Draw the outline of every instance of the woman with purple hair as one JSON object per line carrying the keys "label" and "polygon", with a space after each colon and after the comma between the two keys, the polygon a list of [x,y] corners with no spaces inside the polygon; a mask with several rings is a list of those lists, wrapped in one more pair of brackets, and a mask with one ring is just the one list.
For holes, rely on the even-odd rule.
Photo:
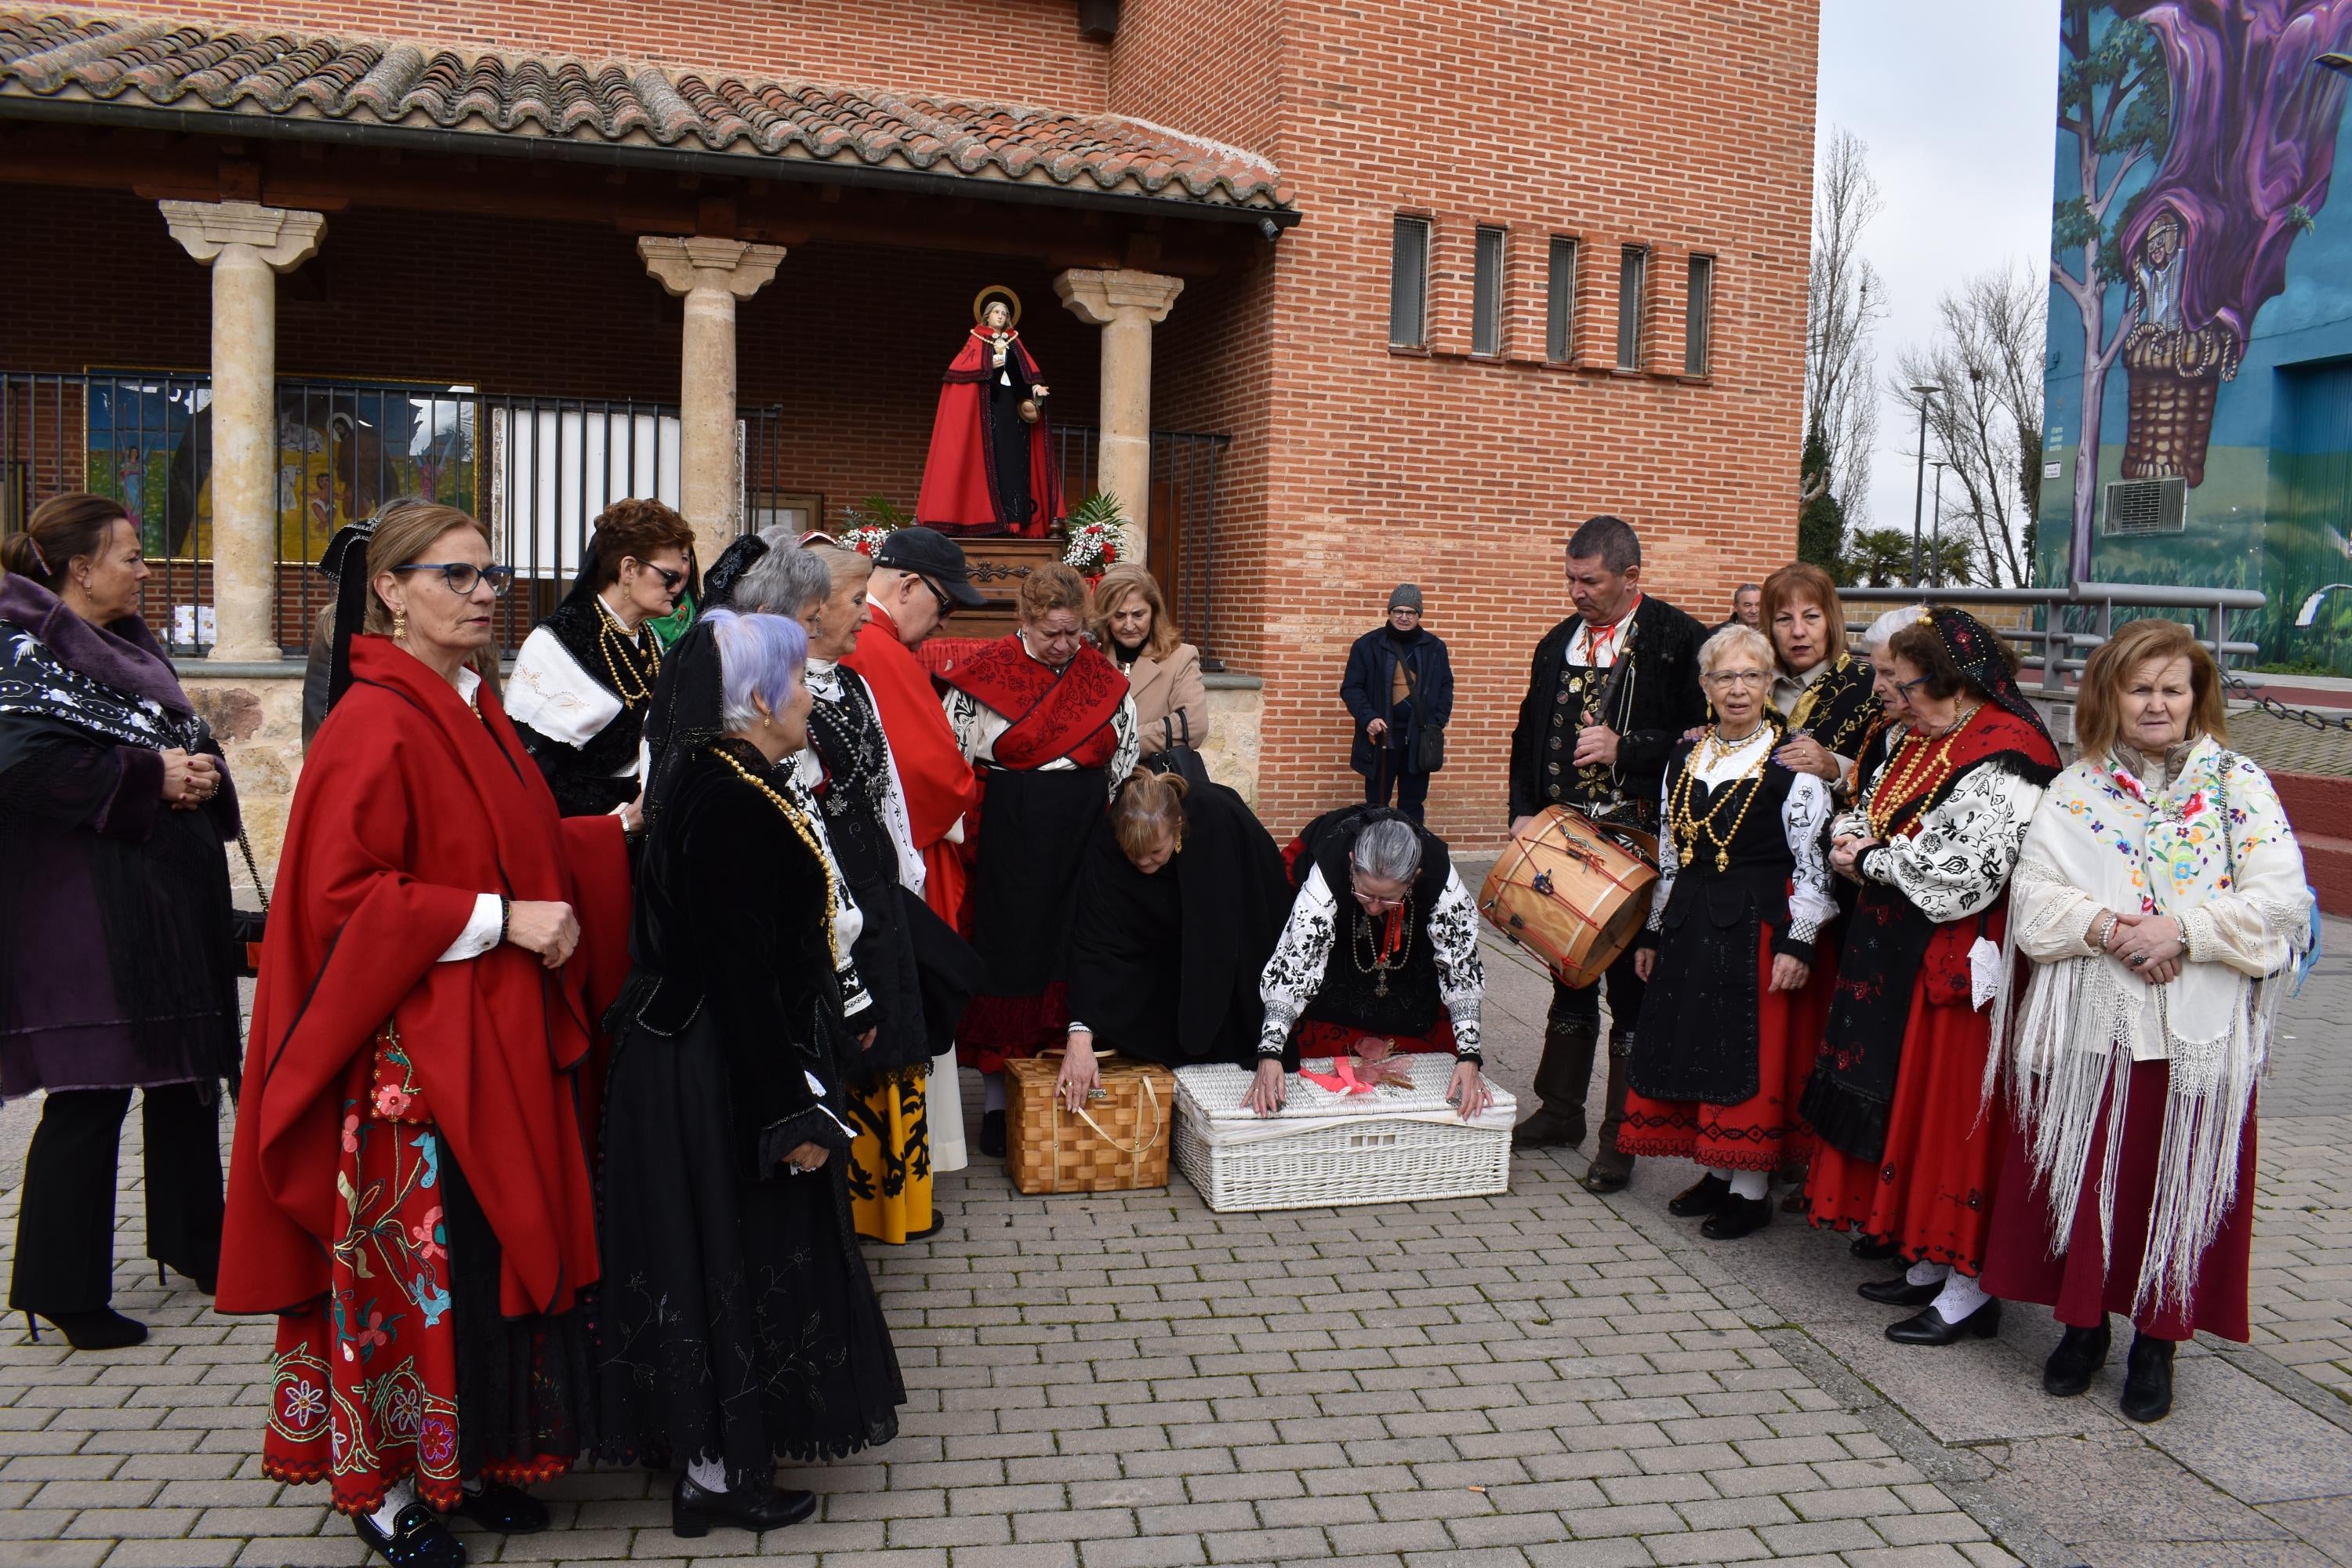
{"label": "woman with purple hair", "polygon": [[773,1486],[773,1461],[839,1457],[893,1437],[905,1386],[853,1226],[845,1158],[853,1138],[839,1074],[877,1019],[848,957],[863,921],[828,867],[814,805],[782,763],[807,744],[806,634],[782,616],[714,610],[676,647],[653,723],[659,727],[630,948],[637,967],[614,1009],[599,1223],[605,1266],[600,1369],[611,1459],[682,1468],[672,1492],[673,1533],[700,1537],[714,1524],[767,1531],[807,1518],[814,1498]]}

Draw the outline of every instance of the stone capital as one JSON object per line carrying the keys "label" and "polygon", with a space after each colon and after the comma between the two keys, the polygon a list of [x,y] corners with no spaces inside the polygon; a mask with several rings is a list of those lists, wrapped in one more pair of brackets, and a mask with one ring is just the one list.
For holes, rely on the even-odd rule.
{"label": "stone capital", "polygon": [[170,233],[196,261],[209,264],[233,247],[245,247],[275,272],[289,271],[315,253],[325,231],[325,214],[314,211],[276,208],[241,200],[205,203],[167,200],[159,203]]}
{"label": "stone capital", "polygon": [[1058,298],[1071,312],[1093,325],[1103,326],[1122,319],[1139,319],[1152,324],[1163,321],[1185,284],[1181,278],[1134,269],[1069,269],[1055,277],[1054,285]]}
{"label": "stone capital", "polygon": [[718,289],[736,299],[749,299],[771,281],[786,252],[784,247],[709,237],[640,237],[636,247],[648,272],[673,296],[686,296],[698,289]]}

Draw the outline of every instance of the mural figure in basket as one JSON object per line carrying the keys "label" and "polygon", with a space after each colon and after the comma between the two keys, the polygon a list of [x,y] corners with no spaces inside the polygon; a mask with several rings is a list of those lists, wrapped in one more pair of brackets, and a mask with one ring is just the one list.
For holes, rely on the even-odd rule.
{"label": "mural figure in basket", "polygon": [[1244,1103],[1262,1116],[1275,1115],[1285,1102],[1284,1057],[1294,1042],[1300,1057],[1330,1057],[1330,1072],[1314,1078],[1326,1088],[1345,1092],[1410,1081],[1393,1053],[1446,1051],[1457,1058],[1447,1097],[1466,1121],[1480,1116],[1493,1098],[1482,1073],[1481,1018],[1484,982],[1474,900],[1454,868],[1447,845],[1392,808],[1352,805],[1317,817],[1285,851],[1296,891],[1287,920],[1260,984],[1263,1023],[1257,1040],[1257,1075]]}
{"label": "mural figure in basket", "polygon": [[917,521],[951,534],[1043,536],[1061,513],[1061,485],[1045,409],[1048,393],[1042,372],[1016,330],[1022,309],[1017,293],[1003,285],[990,285],[974,300],[975,325],[944,374],[916,511]]}
{"label": "mural figure in basket", "polygon": [[[2344,242],[2320,226],[2338,149],[2352,37],[2352,0],[2066,0],[2062,14],[2046,455],[2063,461],[2073,436],[2071,486],[2052,486],[2042,568],[2077,580],[2180,581],[2262,587],[2273,600],[2263,643],[2284,642],[2301,596],[2328,579],[2327,551],[2301,549],[2294,454],[2313,449],[2295,432],[2289,362],[2341,355],[2340,331],[2309,346],[2299,341],[2307,329],[2340,326]],[[2104,487],[2114,480],[2179,479],[2193,492],[2210,477],[2219,483],[2189,501],[2185,541],[2101,534]],[[2114,397],[2108,374],[2120,360],[2126,385]],[[2340,450],[2352,434],[2331,430],[2324,447]],[[2101,459],[2120,435],[2121,458]]]}

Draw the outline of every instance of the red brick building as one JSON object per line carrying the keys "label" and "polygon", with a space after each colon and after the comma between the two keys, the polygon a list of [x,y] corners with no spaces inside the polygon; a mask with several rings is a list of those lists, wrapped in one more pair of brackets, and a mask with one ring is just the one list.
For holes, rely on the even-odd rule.
{"label": "red brick building", "polygon": [[[493,513],[514,556],[541,552],[548,580],[598,494],[645,489],[640,456],[709,538],[799,509],[836,522],[873,495],[912,508],[940,380],[982,284],[1010,283],[1025,301],[1022,330],[1052,382],[1073,498],[1099,483],[1150,514],[1151,553],[1196,641],[1263,689],[1220,695],[1235,721],[1219,765],[1255,774],[1260,808],[1279,834],[1353,791],[1337,687],[1346,647],[1400,579],[1422,583],[1464,693],[1432,826],[1470,845],[1499,835],[1502,761],[1528,648],[1564,609],[1559,547],[1575,521],[1613,510],[1643,530],[1652,587],[1706,617],[1793,552],[1816,37],[1811,0],[1601,0],[1546,9],[1419,0],[1323,7],[1288,0],[837,0],[832,5],[168,0],[87,13],[1,7],[0,506],[101,479],[133,489],[176,560],[155,592],[215,612],[179,629],[213,650],[205,682],[261,767],[293,767],[275,649],[299,644],[307,613],[302,568],[338,516],[417,483]],[[237,418],[261,429],[270,474],[221,468]]]}

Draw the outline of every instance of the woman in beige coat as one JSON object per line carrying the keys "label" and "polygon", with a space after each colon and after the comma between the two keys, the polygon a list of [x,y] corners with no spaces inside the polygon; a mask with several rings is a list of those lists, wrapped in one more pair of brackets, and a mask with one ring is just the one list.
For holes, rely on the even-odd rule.
{"label": "woman in beige coat", "polygon": [[1129,679],[1136,708],[1141,756],[1148,759],[1174,744],[1202,745],[1208,736],[1209,716],[1198,648],[1181,641],[1156,580],[1140,565],[1118,565],[1105,574],[1094,589],[1091,626],[1097,643]]}

